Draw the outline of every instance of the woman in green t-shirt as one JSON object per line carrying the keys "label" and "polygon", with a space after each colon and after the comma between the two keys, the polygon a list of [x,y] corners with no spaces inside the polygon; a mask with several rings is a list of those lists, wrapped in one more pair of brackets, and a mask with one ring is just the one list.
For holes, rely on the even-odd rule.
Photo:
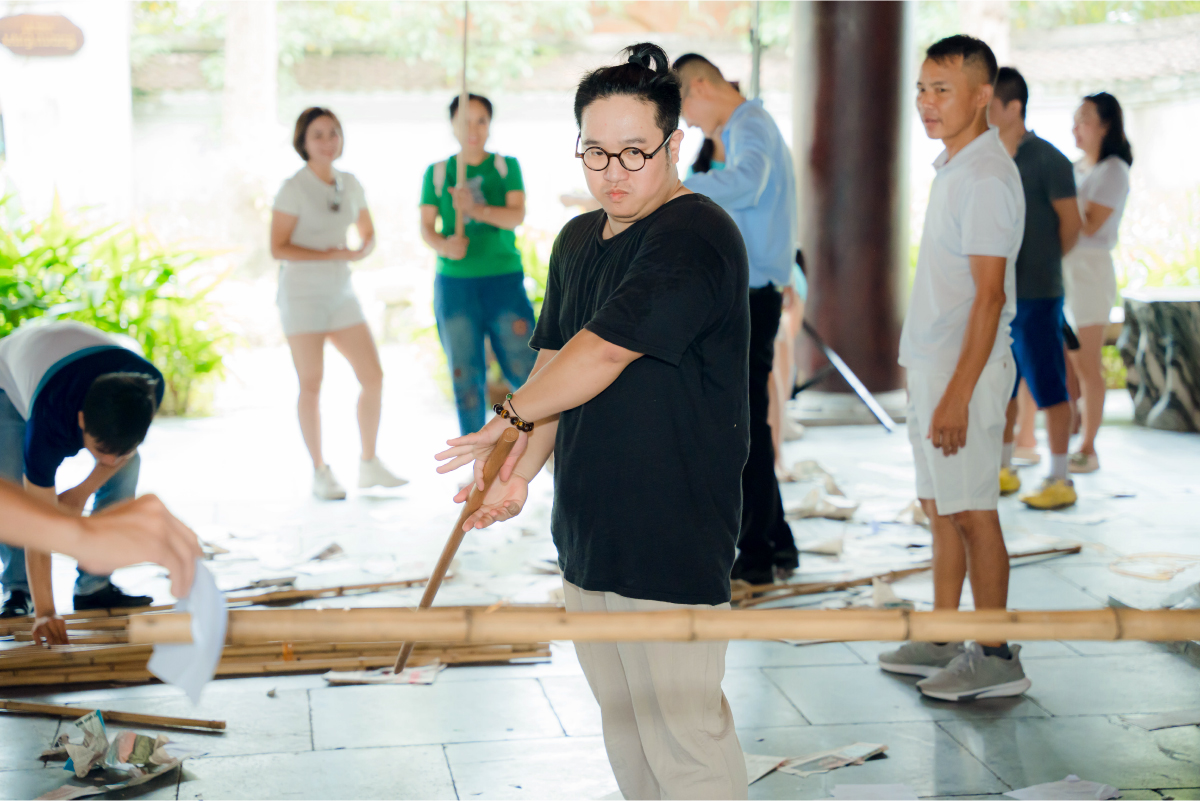
{"label": "woman in green t-shirt", "polygon": [[[507,381],[515,391],[527,380],[537,355],[528,345],[534,323],[533,310],[524,287],[523,266],[513,232],[525,216],[525,193],[518,160],[485,151],[492,117],[492,104],[487,98],[470,94],[465,142],[457,131],[467,163],[467,185],[457,187],[457,155],[430,166],[425,173],[421,198],[421,237],[438,253],[434,300],[439,336],[449,362],[461,432],[468,435],[483,427],[487,413],[484,338],[488,339]],[[460,212],[465,218],[464,237],[454,236],[456,217]],[[452,123],[460,109],[457,96],[449,106]]]}

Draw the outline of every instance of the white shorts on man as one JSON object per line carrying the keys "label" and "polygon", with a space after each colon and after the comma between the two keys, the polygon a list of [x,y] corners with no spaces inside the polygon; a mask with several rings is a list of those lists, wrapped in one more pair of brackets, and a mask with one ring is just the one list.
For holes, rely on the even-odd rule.
{"label": "white shorts on man", "polygon": [[[1017,167],[1002,143],[995,127],[963,148],[950,160],[944,151],[934,163],[937,172],[930,193],[910,303],[901,338],[900,363],[907,368],[909,396],[907,424],[916,464],[918,497],[935,500],[939,514],[947,515],[970,510],[996,510],[999,496],[999,475],[1005,411],[1015,380],[1010,325],[1016,310],[1015,262],[1023,237],[1025,213],[1024,193]],[[958,363],[976,291],[970,268],[970,256],[1006,257],[1005,302],[991,354],[970,401],[966,446],[950,457],[933,447],[928,435],[932,416]]]}

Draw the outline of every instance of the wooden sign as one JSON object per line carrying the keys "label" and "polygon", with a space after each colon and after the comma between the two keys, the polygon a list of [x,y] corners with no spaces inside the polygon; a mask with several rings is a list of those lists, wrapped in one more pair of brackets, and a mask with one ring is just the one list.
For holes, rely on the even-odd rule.
{"label": "wooden sign", "polygon": [[63,15],[20,14],[0,19],[0,43],[18,56],[59,56],[72,55],[80,49],[84,42],[84,35],[81,29]]}

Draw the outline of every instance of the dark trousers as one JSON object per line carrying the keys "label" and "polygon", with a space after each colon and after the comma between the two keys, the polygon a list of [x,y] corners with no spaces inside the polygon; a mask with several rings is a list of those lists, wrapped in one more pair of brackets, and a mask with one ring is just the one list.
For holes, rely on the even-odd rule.
{"label": "dark trousers", "polygon": [[774,343],[781,316],[782,294],[771,285],[763,288],[751,289],[749,295],[751,325],[749,355],[750,453],[742,475],[743,502],[738,556],[733,571],[735,579],[743,572],[769,571],[775,564],[785,567],[796,567],[797,550],[791,530],[786,520],[774,467],[775,457],[768,417],[768,384],[773,363]]}

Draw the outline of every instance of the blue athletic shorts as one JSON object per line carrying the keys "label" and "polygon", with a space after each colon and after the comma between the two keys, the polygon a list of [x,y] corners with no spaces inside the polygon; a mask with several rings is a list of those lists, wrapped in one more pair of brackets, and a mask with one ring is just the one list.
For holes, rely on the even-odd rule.
{"label": "blue athletic shorts", "polygon": [[1015,398],[1022,377],[1026,382],[1039,409],[1044,409],[1068,401],[1063,331],[1063,297],[1018,300],[1016,315],[1011,327],[1013,342],[1012,349],[1017,369],[1017,381],[1013,391]]}

